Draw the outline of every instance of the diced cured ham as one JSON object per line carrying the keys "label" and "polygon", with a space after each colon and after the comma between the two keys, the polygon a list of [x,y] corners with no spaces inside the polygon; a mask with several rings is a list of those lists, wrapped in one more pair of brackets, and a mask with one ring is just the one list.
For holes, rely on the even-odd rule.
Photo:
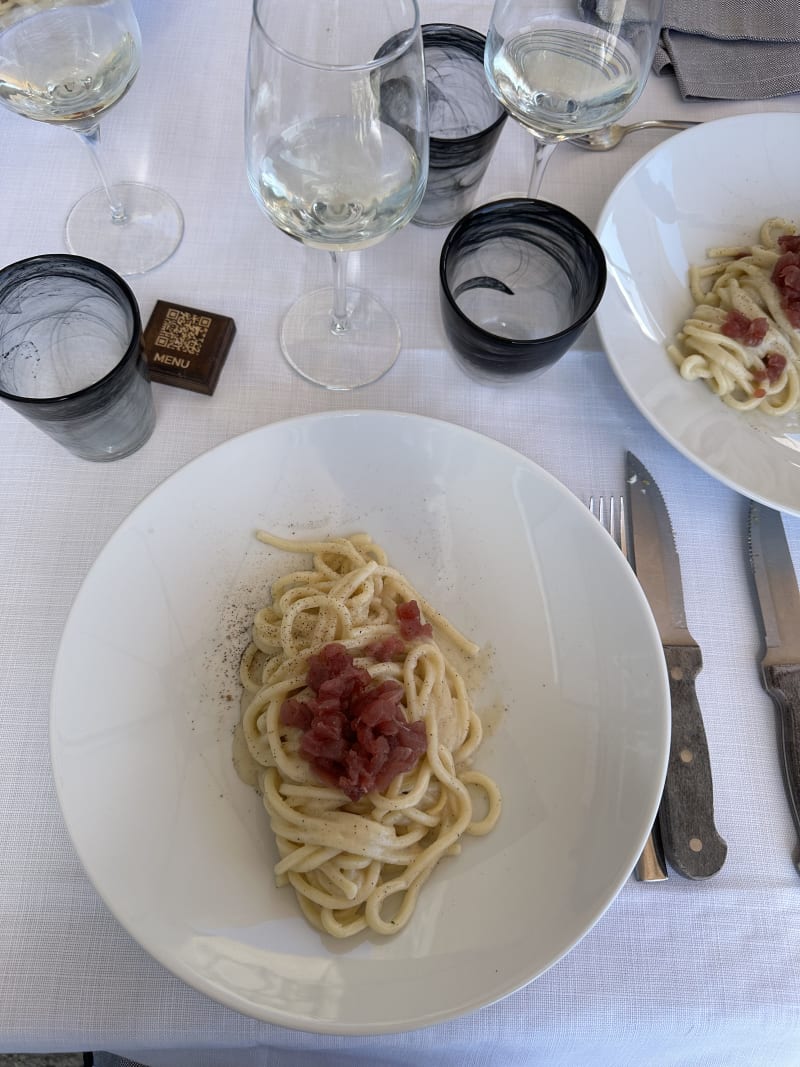
{"label": "diced cured ham", "polygon": [[764,369],[752,371],[754,379],[758,381],[767,381],[774,385],[778,380],[785,370],[787,363],[787,359],[782,353],[772,351],[763,356]]}
{"label": "diced cured ham", "polygon": [[[796,329],[800,329],[800,245],[786,245],[787,250],[779,257],[772,271],[771,279],[780,293],[781,305],[791,325]],[[792,242],[800,242],[800,237],[791,236]],[[785,238],[780,238],[779,242],[783,248]]]}
{"label": "diced cured ham", "polygon": [[303,732],[299,751],[322,781],[343,791],[352,802],[372,791],[383,791],[400,774],[412,769],[428,746],[424,722],[409,722],[402,706],[403,686],[391,678],[375,683],[367,670],[356,666],[351,655],[343,645],[331,642],[310,658],[306,683],[314,695],[306,699],[289,698],[282,706],[279,718],[282,725],[299,727]]}
{"label": "diced cured ham", "polygon": [[725,336],[738,341],[747,346],[757,346],[765,338],[768,328],[768,320],[764,317],[751,319],[735,309],[730,309],[720,329]]}
{"label": "diced cured ham", "polygon": [[290,698],[285,701],[282,706],[280,716],[280,724],[296,727],[306,731],[313,721],[313,714],[309,706],[304,702],[294,698]]}
{"label": "diced cured ham", "polygon": [[366,645],[363,652],[368,656],[379,662],[388,662],[401,656],[405,653],[406,647],[405,641],[398,635],[392,634],[387,637],[378,639]]}
{"label": "diced cured ham", "polygon": [[397,620],[401,635],[408,640],[421,636],[431,637],[433,633],[431,623],[422,623],[419,606],[416,601],[412,600],[398,605],[396,611]]}

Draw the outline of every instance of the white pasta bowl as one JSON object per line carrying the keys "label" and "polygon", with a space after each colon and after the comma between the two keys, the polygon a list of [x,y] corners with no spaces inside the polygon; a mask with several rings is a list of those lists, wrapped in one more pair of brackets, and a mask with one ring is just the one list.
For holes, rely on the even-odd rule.
{"label": "white pasta bowl", "polygon": [[[669,700],[664,659],[654,621],[633,572],[604,530],[572,494],[528,459],[489,439],[448,423],[395,413],[340,411],[277,423],[225,443],[179,470],[136,508],[103,549],[76,598],[63,635],[54,675],[51,711],[52,769],[67,827],[90,879],[119,921],[156,959],[198,990],[243,1013],[282,1025],[332,1033],[378,1033],[412,1029],[474,1010],[528,983],[574,947],[603,914],[632,872],[657,810],[666,769],[669,735]],[[295,539],[368,531],[429,602],[490,653],[488,674],[474,695],[487,731],[474,765],[497,780],[505,800],[499,822],[490,835],[465,839],[461,854],[444,858],[423,888],[409,924],[391,938],[365,933],[343,942],[319,933],[303,918],[292,890],[273,885],[277,851],[261,799],[238,778],[232,759],[233,730],[239,718],[238,666],[253,615],[276,577],[297,568],[298,560],[256,541],[258,527]]]}
{"label": "white pasta bowl", "polygon": [[796,476],[800,447],[800,412],[775,417],[756,411],[743,413],[729,408],[700,381],[684,381],[665,350],[693,309],[688,283],[689,265],[705,262],[709,247],[756,244],[761,224],[775,215],[800,226],[800,212],[795,178],[800,161],[800,115],[772,113],[738,116],[703,124],[669,138],[634,165],[615,188],[602,211],[595,231],[607,257],[608,285],[595,319],[611,366],[627,394],[656,430],[693,462],[733,489],[773,507],[800,514],[800,483]]}

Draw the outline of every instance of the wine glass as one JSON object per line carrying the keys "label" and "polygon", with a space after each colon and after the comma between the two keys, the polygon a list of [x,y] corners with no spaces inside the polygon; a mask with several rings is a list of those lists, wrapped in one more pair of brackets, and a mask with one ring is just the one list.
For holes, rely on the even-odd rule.
{"label": "wine glass", "polygon": [[424,194],[428,155],[428,118],[420,20],[417,0],[254,0],[247,71],[245,129],[248,179],[256,200],[276,227],[310,247],[329,251],[333,263],[333,285],[302,296],[285,315],[280,330],[281,349],[289,364],[306,379],[334,390],[352,389],[380,378],[394,364],[400,349],[400,330],[392,314],[374,295],[346,284],[347,252],[373,245],[410,221]]}
{"label": "wine glass", "polygon": [[66,243],[71,252],[102,262],[123,275],[143,273],[166,260],[179,244],[183,231],[183,218],[175,201],[163,191],[141,183],[127,182],[112,185],[107,179],[100,155],[100,116],[119,101],[131,87],[140,67],[141,33],[130,0],[14,0],[0,7],[0,102],[18,115],[71,129],[88,148],[102,185],[88,193],[73,207],[66,222]]}
{"label": "wine glass", "polygon": [[508,111],[533,134],[535,147],[528,196],[537,198],[545,167],[557,143],[602,128],[618,120],[637,101],[647,79],[660,32],[664,0],[495,0],[485,48],[485,68],[491,87]]}

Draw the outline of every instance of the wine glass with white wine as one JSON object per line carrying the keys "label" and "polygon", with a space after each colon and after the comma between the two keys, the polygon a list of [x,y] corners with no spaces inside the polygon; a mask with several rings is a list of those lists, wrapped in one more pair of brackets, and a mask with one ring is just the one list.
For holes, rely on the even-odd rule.
{"label": "wine glass with white wine", "polygon": [[613,124],[637,101],[647,80],[661,28],[664,0],[496,0],[490,21],[485,52],[486,73],[493,91],[514,118],[533,134],[535,146],[528,196],[537,198],[547,162],[557,143]]}
{"label": "wine glass with white wine", "polygon": [[6,0],[0,4],[0,103],[21,116],[72,130],[89,150],[102,185],[86,194],[72,209],[66,223],[66,240],[69,251],[104,263],[122,275],[141,274],[165,261],[179,245],[183,231],[183,217],[175,201],[162,190],[137,182],[109,183],[100,154],[100,117],[125,96],[140,69],[141,32],[130,0]]}
{"label": "wine glass with white wine", "polygon": [[370,247],[410,221],[424,195],[428,154],[428,117],[419,11],[416,0],[254,0],[247,73],[245,120],[246,158],[249,182],[256,201],[277,228],[309,247],[329,251],[333,268],[333,285],[302,296],[288,311],[280,327],[281,348],[289,364],[305,378],[330,389],[349,390],[380,378],[394,363],[400,348],[400,330],[391,312],[370,292],[346,285],[346,254]]}

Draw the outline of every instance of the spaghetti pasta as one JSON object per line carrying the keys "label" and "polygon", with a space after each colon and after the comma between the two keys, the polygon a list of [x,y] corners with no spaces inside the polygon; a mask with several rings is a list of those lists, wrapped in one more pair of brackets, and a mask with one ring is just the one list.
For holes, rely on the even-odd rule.
{"label": "spaghetti pasta", "polygon": [[690,266],[689,283],[695,309],[666,351],[686,380],[701,380],[730,407],[742,411],[758,410],[779,417],[795,409],[800,401],[800,316],[798,312],[796,284],[791,275],[800,263],[800,238],[795,227],[785,219],[769,218],[761,226],[758,243],[748,246],[711,248],[707,254],[712,263]]}
{"label": "spaghetti pasta", "polygon": [[[260,768],[260,789],[278,845],[277,885],[292,885],[305,917],[319,930],[342,939],[366,929],[385,935],[400,931],[412,915],[420,890],[442,858],[458,854],[464,834],[483,835],[493,828],[501,812],[501,795],[492,778],[469,767],[482,738],[481,725],[453,656],[475,657],[480,650],[419,595],[398,571],[389,566],[385,552],[365,534],[301,543],[258,531],[257,538],[273,548],[312,556],[311,568],[292,571],[272,583],[271,602],[254,616],[251,643],[242,657],[240,675],[245,694],[241,727],[250,754]],[[483,814],[475,815],[475,793],[482,798]]]}

